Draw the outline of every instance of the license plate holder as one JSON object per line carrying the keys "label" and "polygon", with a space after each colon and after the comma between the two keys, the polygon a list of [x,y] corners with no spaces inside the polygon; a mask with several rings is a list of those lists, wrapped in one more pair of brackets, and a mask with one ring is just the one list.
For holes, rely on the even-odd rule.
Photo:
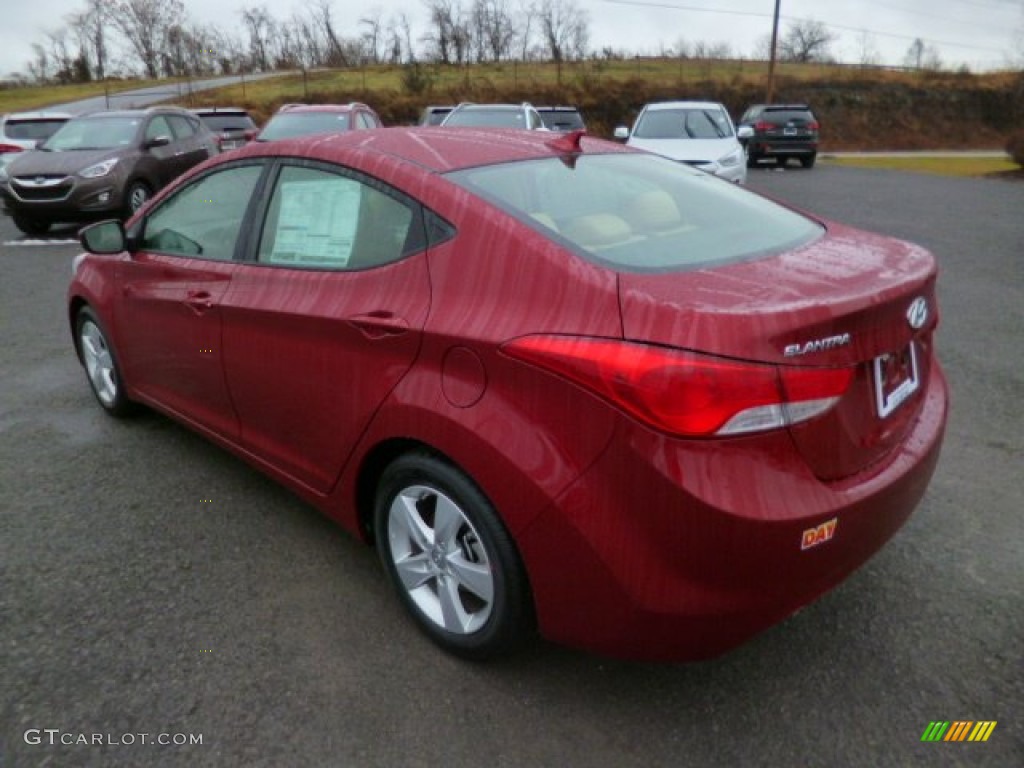
{"label": "license plate holder", "polygon": [[886,418],[910,398],[920,388],[920,379],[916,345],[911,341],[906,347],[896,353],[886,353],[875,358],[873,362],[873,375],[876,398],[877,413],[880,418]]}

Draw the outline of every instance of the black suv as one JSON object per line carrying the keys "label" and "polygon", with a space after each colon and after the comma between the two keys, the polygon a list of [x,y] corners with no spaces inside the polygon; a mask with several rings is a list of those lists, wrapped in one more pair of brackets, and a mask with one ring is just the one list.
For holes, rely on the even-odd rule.
{"label": "black suv", "polygon": [[217,137],[220,150],[223,151],[243,147],[259,133],[259,128],[245,109],[232,107],[205,107],[192,110]]}
{"label": "black suv", "polygon": [[[784,166],[790,157],[797,157],[805,169],[813,167],[817,154],[819,135],[819,124],[811,110],[806,104],[772,104],[768,105],[753,105],[746,110],[737,125],[740,141],[746,147],[749,167],[755,167],[762,158],[774,158],[779,166]],[[746,126],[749,130],[742,130]]]}

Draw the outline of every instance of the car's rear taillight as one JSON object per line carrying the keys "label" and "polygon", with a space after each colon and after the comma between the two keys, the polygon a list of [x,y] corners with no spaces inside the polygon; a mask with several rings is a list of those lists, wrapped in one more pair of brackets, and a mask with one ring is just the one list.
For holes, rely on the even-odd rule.
{"label": "car's rear taillight", "polygon": [[806,126],[808,130],[813,131],[819,131],[819,123],[816,121],[811,121]]}
{"label": "car's rear taillight", "polygon": [[507,355],[570,379],[648,425],[659,430],[686,437],[708,437],[743,434],[781,428],[819,415],[833,406],[852,381],[853,369],[792,368],[738,361],[680,350],[608,339],[555,336],[529,336],[508,343],[501,348]]}
{"label": "car's rear taillight", "polygon": [[773,123],[765,121],[760,121],[755,124],[754,128],[758,131],[767,131],[771,130],[775,127]]}
{"label": "car's rear taillight", "polygon": [[19,146],[10,144],[4,144],[0,143],[0,154],[5,153],[12,153],[19,152],[23,151],[23,148]]}
{"label": "car's rear taillight", "polygon": [[253,141],[258,132],[258,129],[246,129],[244,132],[244,136],[246,141]]}

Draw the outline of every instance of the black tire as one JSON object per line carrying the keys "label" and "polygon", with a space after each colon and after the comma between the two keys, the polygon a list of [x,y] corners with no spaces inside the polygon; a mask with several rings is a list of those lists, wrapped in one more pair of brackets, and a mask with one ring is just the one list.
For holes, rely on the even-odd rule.
{"label": "black tire", "polygon": [[785,156],[777,156],[776,159],[776,166],[779,168],[783,168],[786,166],[788,158]]}
{"label": "black tire", "polygon": [[124,201],[124,209],[125,218],[129,218],[140,208],[145,204],[152,195],[152,190],[144,181],[136,180],[130,183],[126,189]]}
{"label": "black tire", "polygon": [[760,159],[760,155],[752,153],[751,154],[748,149],[747,158],[747,164],[748,168],[756,168],[758,165]]}
{"label": "black tire", "polygon": [[40,236],[46,234],[49,230],[51,226],[50,222],[45,221],[31,217],[15,214],[13,218],[15,226],[23,233],[30,236]]}
{"label": "black tire", "polygon": [[803,168],[808,169],[812,168],[815,164],[816,158],[816,154],[809,155],[800,157],[800,161]]}
{"label": "black tire", "polygon": [[[482,660],[508,654],[532,631],[532,613],[526,574],[514,543],[491,503],[467,475],[441,458],[425,451],[407,454],[395,460],[382,474],[375,500],[374,528],[378,552],[388,577],[420,629],[444,650],[465,659]],[[439,526],[447,530],[438,536]]]}
{"label": "black tire", "polygon": [[77,314],[75,322],[75,343],[92,392],[103,409],[109,414],[115,417],[124,417],[133,414],[137,409],[137,405],[126,397],[116,353],[108,341],[108,337],[94,312],[89,307],[83,307]]}

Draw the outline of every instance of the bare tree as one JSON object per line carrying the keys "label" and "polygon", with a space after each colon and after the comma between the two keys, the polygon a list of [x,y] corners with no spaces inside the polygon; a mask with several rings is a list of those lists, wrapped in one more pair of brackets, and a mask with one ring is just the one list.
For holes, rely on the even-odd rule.
{"label": "bare tree", "polygon": [[30,76],[39,83],[45,83],[49,80],[50,72],[50,63],[48,51],[44,46],[38,43],[32,43],[33,59],[28,62],[27,66]]}
{"label": "bare tree", "polygon": [[803,63],[827,60],[831,44],[837,39],[837,35],[830,32],[824,24],[812,19],[794,21],[789,27],[779,43],[780,55],[783,60]]}
{"label": "bare tree", "polygon": [[519,0],[519,7],[515,14],[515,25],[520,48],[520,60],[526,61],[535,32],[536,6],[528,0]]}
{"label": "bare tree", "polygon": [[471,22],[478,60],[489,60],[497,62],[510,56],[516,33],[512,15],[507,0],[475,0],[471,9]]}
{"label": "bare tree", "polygon": [[589,37],[589,15],[573,0],[541,0],[537,13],[537,19],[547,52],[551,59],[560,65],[566,59],[581,58],[585,55]]}
{"label": "bare tree", "polygon": [[180,25],[184,18],[184,9],[181,0],[122,0],[117,4],[116,11],[112,17],[116,25],[134,51],[149,78],[154,79],[158,78],[162,52],[169,32],[172,27]]}
{"label": "bare tree", "polygon": [[333,11],[330,0],[317,0],[310,5],[310,12],[325,41],[325,51],[322,63],[328,66],[350,66],[350,55],[346,50],[350,46],[344,45],[337,33],[333,15]]}
{"label": "bare tree", "polygon": [[254,6],[250,8],[243,7],[239,12],[244,26],[249,36],[249,44],[250,60],[252,67],[265,71],[270,69],[270,59],[268,53],[268,40],[273,33],[274,21],[270,14],[265,6]]}
{"label": "bare tree", "polygon": [[45,31],[49,53],[49,59],[55,70],[54,75],[59,82],[66,83],[75,81],[74,68],[74,58],[71,54],[68,45],[69,31],[67,27],[59,27]]}
{"label": "bare tree", "polygon": [[361,36],[365,53],[365,58],[376,65],[382,58],[381,47],[385,42],[384,23],[381,10],[377,8],[372,10],[370,14],[360,19],[358,24],[365,29]]}
{"label": "bare tree", "polygon": [[431,47],[427,55],[443,64],[451,64],[455,58],[457,33],[455,29],[460,11],[457,0],[424,0],[424,4],[427,8],[429,21],[429,31],[421,38]]}
{"label": "bare tree", "polygon": [[857,63],[862,67],[867,67],[878,66],[881,60],[880,54],[876,43],[874,35],[866,30],[862,30],[858,35],[856,39],[857,53]]}
{"label": "bare tree", "polygon": [[916,38],[908,48],[904,58],[905,65],[913,69],[921,70],[923,64],[925,51],[926,47],[924,41],[920,38]]}

